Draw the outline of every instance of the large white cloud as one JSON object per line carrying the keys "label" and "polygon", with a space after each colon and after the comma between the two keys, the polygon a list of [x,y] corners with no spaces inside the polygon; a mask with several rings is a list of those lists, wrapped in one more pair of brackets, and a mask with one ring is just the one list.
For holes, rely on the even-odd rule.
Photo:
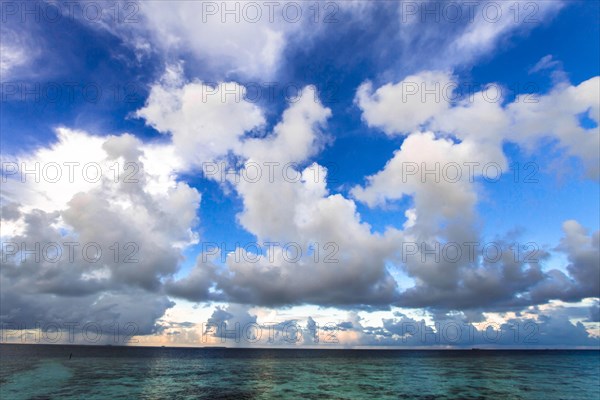
{"label": "large white cloud", "polygon": [[[279,122],[268,135],[262,138],[250,138],[240,141],[238,155],[244,159],[243,169],[258,164],[263,176],[257,180],[228,180],[243,202],[243,211],[237,215],[241,226],[257,237],[259,243],[277,242],[268,254],[246,254],[242,248],[227,256],[225,270],[216,275],[217,287],[228,300],[255,304],[272,304],[308,303],[386,305],[395,298],[397,284],[386,269],[385,260],[392,257],[399,232],[392,230],[385,235],[372,234],[369,225],[361,222],[354,202],[338,194],[329,194],[326,185],[326,169],[315,163],[310,164],[309,159],[321,149],[324,139],[323,129],[331,112],[318,101],[314,88],[306,87],[297,101],[290,104]],[[197,295],[185,289],[200,276],[207,276],[207,269],[214,268],[200,261],[196,270],[182,280],[171,284],[173,289],[188,299],[196,299]],[[321,252],[316,256],[314,252],[315,242]],[[302,257],[296,257],[297,248],[302,252]]]}
{"label": "large white cloud", "polygon": [[[449,84],[453,82],[452,76],[448,73],[436,71],[426,71],[418,75],[412,75],[395,84],[388,83],[374,90],[371,82],[363,83],[358,89],[356,95],[356,101],[363,113],[363,120],[370,126],[381,128],[387,135],[404,134],[416,130],[430,119],[446,110],[449,106],[448,96],[442,95],[446,93],[453,93]],[[428,95],[426,90],[431,91]]]}
{"label": "large white cloud", "polygon": [[[242,160],[242,170],[258,165],[263,175],[256,181],[233,179],[230,174],[225,181],[241,199],[244,208],[238,215],[239,224],[261,242],[279,242],[265,255],[241,248],[225,256],[224,266],[200,260],[189,276],[169,282],[168,289],[173,295],[196,301],[209,297],[243,303],[277,305],[302,303],[384,305],[395,302],[409,306],[466,309],[477,306],[477,297],[485,296],[479,307],[520,307],[554,298],[566,298],[563,291],[551,290],[547,297],[536,294],[556,278],[556,271],[543,273],[539,264],[514,260],[507,255],[494,264],[468,259],[466,254],[454,262],[441,263],[420,261],[420,253],[404,264],[404,271],[415,280],[416,286],[403,293],[398,292],[397,283],[387,269],[388,262],[400,266],[399,257],[404,241],[421,241],[433,246],[436,241],[474,242],[480,239],[475,209],[478,198],[478,179],[483,175],[483,165],[492,163],[502,169],[508,164],[501,148],[513,123],[508,107],[489,102],[491,87],[475,95],[472,101],[463,100],[453,103],[448,98],[454,87],[451,74],[434,72],[422,74],[374,92],[361,88],[357,97],[367,123],[381,128],[390,135],[403,134],[410,129],[431,126],[435,132],[411,132],[383,170],[369,178],[366,187],[355,187],[351,192],[355,198],[372,206],[411,195],[414,203],[408,211],[404,231],[389,229],[383,234],[373,234],[368,224],[362,222],[353,201],[339,194],[330,194],[326,184],[326,169],[310,161],[326,140],[325,128],[330,111],[319,103],[313,88],[305,88],[296,102],[291,103],[271,132],[261,137],[249,137],[244,134],[254,124],[242,124],[231,130],[230,140],[217,152],[201,155],[195,162],[223,157],[229,153]],[[162,129],[177,139],[180,127],[176,115],[188,105],[202,109],[207,105],[190,102],[185,89],[197,84],[178,81],[179,89],[165,88],[170,103],[178,106],[174,109],[167,107],[162,119],[169,122]],[[403,98],[408,82],[418,82],[417,91],[423,90],[422,83],[433,84],[439,81],[451,89],[443,95],[420,97],[420,93]],[[237,122],[261,113],[259,108],[230,97],[213,106],[236,109]],[[335,243],[337,263],[316,262],[310,248],[315,244]],[[300,246],[303,256],[292,261],[284,257],[282,246],[290,243]],[[200,143],[187,142],[173,147],[176,153],[189,154],[190,149],[199,149]],[[219,125],[215,131],[234,123],[206,117],[207,124]],[[138,115],[142,115],[162,103],[154,97]],[[201,126],[189,135],[212,135]],[[567,276],[561,290],[574,291]],[[217,293],[209,291],[211,279],[215,281]],[[438,179],[425,172],[437,168]],[[393,113],[408,106],[408,113]],[[236,164],[226,164],[225,168],[240,168]],[[406,166],[418,168],[409,174]],[[206,176],[218,180],[219,174]]]}
{"label": "large white cloud", "polygon": [[[503,159],[502,145],[507,142],[513,142],[532,152],[545,139],[554,140],[559,148],[565,149],[567,154],[581,159],[589,176],[597,180],[599,171],[600,130],[598,126],[600,111],[600,77],[593,77],[575,86],[563,81],[556,84],[548,93],[541,95],[522,95],[503,106],[502,87],[493,84],[476,93],[469,92],[461,99],[460,83],[445,73],[426,71],[410,76],[395,84],[386,84],[374,91],[367,82],[357,89],[356,100],[363,113],[363,118],[368,125],[382,129],[387,135],[401,135],[423,127],[432,129],[442,135],[450,135],[459,140],[466,141],[477,145],[478,149],[491,163]],[[595,127],[581,125],[581,116],[585,116],[595,122]]]}
{"label": "large white cloud", "polygon": [[[130,135],[95,137],[83,132],[63,128],[58,131],[58,142],[16,159],[17,166],[30,169],[38,162],[40,171],[51,162],[58,165],[63,177],[54,183],[55,171],[48,175],[27,175],[25,183],[21,180],[22,170],[17,174],[10,174],[3,185],[2,202],[2,266],[0,273],[2,288],[2,320],[7,323],[19,322],[60,323],[71,321],[91,321],[101,324],[135,322],[146,333],[153,331],[154,322],[173,304],[163,293],[162,280],[173,275],[179,268],[182,258],[182,248],[198,240],[192,229],[197,220],[200,194],[185,183],[176,181],[168,164],[160,165],[160,152],[155,144],[148,147],[153,150],[146,155],[144,143]],[[82,173],[85,163],[95,163],[101,170],[98,180],[95,170],[87,176]],[[73,170],[71,183],[65,162],[81,162]],[[137,307],[139,299],[147,299],[147,308]],[[146,170],[145,164],[154,164],[151,173]],[[6,225],[15,229],[5,229]]]}
{"label": "large white cloud", "polygon": [[[382,171],[367,178],[367,184],[364,188],[359,186],[352,189],[351,193],[357,199],[371,206],[381,205],[390,200],[400,199],[405,196],[412,196],[414,207],[411,213],[411,224],[425,234],[432,235],[436,233],[436,229],[443,220],[462,219],[463,225],[472,222],[474,207],[477,201],[477,195],[474,179],[480,177],[483,172],[483,166],[489,161],[479,150],[477,145],[469,140],[456,144],[449,139],[441,138],[436,139],[433,133],[429,132],[422,133],[416,132],[407,137],[400,148],[388,162]],[[469,171],[469,163],[473,163]]]}
{"label": "large white cloud", "polygon": [[213,86],[199,81],[184,82],[181,65],[176,65],[168,68],[160,83],[153,85],[144,108],[137,111],[136,115],[145,119],[146,123],[163,133],[170,133],[178,156],[183,160],[186,167],[199,166],[204,162],[209,162],[224,156],[230,151],[238,150],[239,142],[244,133],[263,125],[265,120],[261,110],[254,104],[244,99],[246,91],[244,87],[234,82],[221,82]]}
{"label": "large white cloud", "polygon": [[[582,284],[581,275],[593,279],[599,268],[591,266],[597,255],[591,248],[586,252],[566,243],[589,243],[592,239],[584,235],[582,226],[573,221],[565,223],[566,241],[561,248],[568,249],[570,259],[579,260],[568,268],[570,276],[556,270],[542,271],[542,265],[547,256],[542,250],[534,262],[507,257],[506,248],[503,257],[493,262],[462,256],[452,260],[438,261],[426,256],[426,249],[431,251],[436,244],[477,242],[483,245],[476,222],[475,206],[478,202],[478,182],[484,174],[483,166],[494,165],[501,170],[507,170],[507,161],[502,148],[504,143],[513,142],[530,151],[544,139],[554,140],[556,145],[582,160],[589,176],[597,178],[600,147],[598,126],[591,128],[580,124],[581,115],[586,115],[598,125],[599,78],[595,77],[576,86],[561,81],[547,94],[532,100],[523,96],[504,106],[491,86],[462,99],[455,100],[457,85],[448,74],[424,72],[395,84],[387,84],[376,90],[364,85],[357,90],[356,98],[366,124],[382,129],[387,135],[407,135],[399,149],[381,171],[367,178],[366,185],[353,187],[351,195],[372,207],[407,196],[412,196],[413,208],[408,210],[403,238],[428,245],[403,262],[406,272],[415,279],[415,286],[403,292],[399,303],[405,306],[450,309],[521,307],[528,304],[540,304],[552,299],[577,300],[598,294],[598,287]],[[412,88],[413,81],[418,83],[416,95],[406,96],[406,88]],[[419,128],[430,128],[433,132],[408,132]],[[457,168],[463,173],[461,179],[455,179]],[[444,173],[444,167],[455,165]],[[428,95],[426,88],[435,92]],[[436,169],[437,173],[425,173]]]}

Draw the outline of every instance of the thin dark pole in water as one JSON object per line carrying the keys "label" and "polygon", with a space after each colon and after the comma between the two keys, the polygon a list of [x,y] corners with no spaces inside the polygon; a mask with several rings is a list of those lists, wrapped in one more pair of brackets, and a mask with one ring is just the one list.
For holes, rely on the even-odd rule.
{"label": "thin dark pole in water", "polygon": [[72,355],[72,353],[70,353],[69,360],[71,359]]}

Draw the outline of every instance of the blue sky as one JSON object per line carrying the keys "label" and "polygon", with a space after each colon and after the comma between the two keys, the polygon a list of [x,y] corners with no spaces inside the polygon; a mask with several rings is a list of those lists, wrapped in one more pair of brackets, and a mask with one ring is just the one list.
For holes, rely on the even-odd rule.
{"label": "blue sky", "polygon": [[[400,345],[382,321],[402,318],[440,322],[458,318],[468,324],[535,320],[544,328],[551,319],[569,333],[555,346],[598,346],[598,232],[600,228],[598,173],[598,73],[600,69],[599,2],[481,2],[473,10],[473,18],[449,19],[443,12],[447,4],[434,2],[320,2],[317,23],[309,3],[300,2],[304,17],[293,23],[277,10],[269,22],[264,3],[256,3],[264,13],[259,22],[248,22],[241,11],[246,3],[238,2],[240,22],[228,20],[216,2],[114,2],[122,14],[134,9],[132,21],[114,20],[105,4],[90,2],[104,11],[102,20],[84,15],[85,3],[71,16],[64,2],[51,3],[32,2],[40,18],[3,4],[1,136],[3,171],[3,253],[1,321],[8,323],[43,321],[51,310],[57,323],[81,314],[106,324],[128,318],[137,324],[144,343],[194,344],[194,334],[208,318],[229,323],[273,319],[335,321],[342,329],[342,346]],[[141,263],[77,260],[48,265],[30,260],[8,244],[51,242],[53,237],[98,243],[137,243]],[[406,243],[429,244],[472,241],[502,245],[534,242],[539,249],[537,262],[461,258],[451,262],[403,258]],[[474,181],[443,182],[399,178],[403,167],[422,163],[491,163],[502,167],[503,175],[493,182],[477,172]],[[25,167],[77,161],[101,163],[105,176],[98,182],[49,182],[21,179]],[[207,163],[241,173],[252,163],[278,162],[305,179],[267,181],[264,168],[259,182],[223,180],[205,172]],[[263,246],[259,263],[204,256],[201,251],[216,242],[226,254],[251,243]],[[304,252],[299,260],[269,259],[264,242],[298,245]],[[451,99],[420,93],[403,98],[403,89],[437,84],[460,87]],[[116,162],[123,178],[128,161],[138,167],[135,184],[105,178]],[[314,259],[313,244],[335,243],[335,266]],[[260,100],[222,95],[226,88],[249,95],[260,86]],[[502,100],[484,100],[488,86],[501,89]],[[49,9],[63,12],[56,22],[44,17]],[[493,21],[483,13],[491,8],[503,14]],[[81,300],[82,307],[64,307],[74,296]],[[323,16],[333,9],[336,22],[324,23]],[[318,169],[320,179],[309,178]]]}

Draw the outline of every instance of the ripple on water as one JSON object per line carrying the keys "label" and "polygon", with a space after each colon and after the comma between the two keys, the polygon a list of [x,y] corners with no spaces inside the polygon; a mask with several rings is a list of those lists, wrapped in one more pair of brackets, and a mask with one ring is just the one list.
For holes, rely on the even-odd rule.
{"label": "ripple on water", "polygon": [[70,369],[64,366],[61,362],[55,361],[43,361],[36,368],[26,371],[19,372],[12,375],[0,389],[0,398],[7,399],[17,400],[24,399],[47,398],[50,394],[60,389],[73,375]]}

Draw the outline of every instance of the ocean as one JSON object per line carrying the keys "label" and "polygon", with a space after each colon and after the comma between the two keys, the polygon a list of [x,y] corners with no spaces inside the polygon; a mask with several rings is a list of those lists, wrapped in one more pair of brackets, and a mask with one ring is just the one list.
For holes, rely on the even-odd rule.
{"label": "ocean", "polygon": [[3,400],[36,399],[299,399],[518,399],[600,399],[600,351],[577,350],[344,350],[180,348],[121,347],[3,344],[0,348],[0,396]]}

